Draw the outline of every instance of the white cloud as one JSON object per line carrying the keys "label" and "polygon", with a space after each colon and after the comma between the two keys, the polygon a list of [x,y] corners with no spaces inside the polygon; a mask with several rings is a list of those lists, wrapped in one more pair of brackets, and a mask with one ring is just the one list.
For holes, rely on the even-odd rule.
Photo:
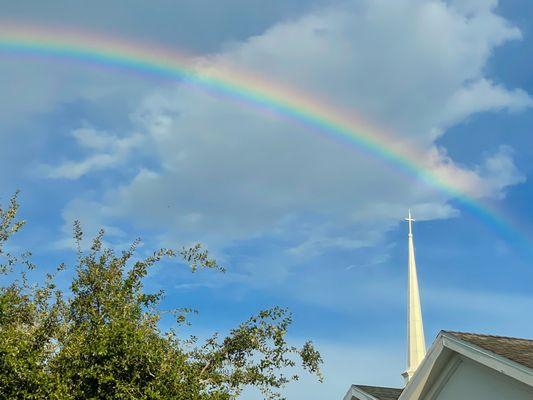
{"label": "white cloud", "polygon": [[[421,180],[410,180],[373,157],[310,132],[285,121],[194,90],[186,86],[158,91],[147,98],[132,117],[133,123],[146,137],[160,164],[156,169],[141,167],[138,176],[105,194],[104,203],[112,216],[132,220],[140,226],[161,229],[171,238],[202,239],[212,243],[222,243],[272,232],[306,235],[293,249],[367,246],[382,242],[385,233],[396,225],[409,206],[423,219],[456,217],[457,213],[448,203],[452,195],[436,189]],[[229,46],[224,52],[197,60],[202,72],[231,68],[253,71],[283,85],[291,85],[345,110],[353,110],[393,132],[398,138],[416,144],[418,161],[438,179],[476,198],[501,197],[507,187],[524,180],[514,164],[509,149],[503,147],[480,163],[470,167],[458,165],[434,141],[449,127],[475,113],[500,110],[516,111],[532,105],[531,97],[519,89],[509,90],[492,82],[484,73],[484,67],[496,46],[521,37],[520,31],[494,12],[494,2],[448,3],[434,0],[368,1],[344,3],[273,27],[263,34]],[[92,168],[108,167],[113,162],[87,158],[78,167],[78,176]],[[307,217],[319,222],[305,230],[300,223]],[[91,138],[90,144],[95,151],[100,139]]]}
{"label": "white cloud", "polygon": [[497,152],[487,157],[482,166],[478,169],[478,174],[483,177],[487,190],[489,196],[500,198],[506,197],[503,189],[508,186],[522,183],[526,181],[526,176],[516,168],[513,161],[513,157],[514,150],[507,146],[500,146]]}
{"label": "white cloud", "polygon": [[533,105],[531,97],[523,90],[517,89],[510,91],[499,85],[495,85],[486,79],[481,79],[466,85],[456,92],[450,99],[446,109],[448,124],[459,122],[470,115],[478,112],[487,111],[498,111],[504,109],[511,111],[520,111]]}
{"label": "white cloud", "polygon": [[[468,195],[474,198],[504,198],[505,190],[508,187],[525,181],[525,176],[516,168],[512,157],[513,149],[507,146],[501,145],[495,153],[487,155],[481,164],[473,167],[469,169],[457,166],[449,156],[444,149],[434,147],[427,152],[426,164],[432,172],[434,177],[460,193]],[[446,206],[449,211],[452,212],[450,208]],[[445,216],[441,212],[441,217]],[[423,219],[431,219],[427,217]]]}
{"label": "white cloud", "polygon": [[80,128],[72,132],[72,135],[80,146],[93,152],[84,159],[79,161],[66,161],[56,166],[43,165],[42,167],[47,177],[54,178],[77,179],[89,173],[115,167],[124,163],[130,155],[132,151],[140,147],[143,143],[143,136],[139,134],[135,134],[122,138],[109,134],[108,132],[98,131],[91,128]]}

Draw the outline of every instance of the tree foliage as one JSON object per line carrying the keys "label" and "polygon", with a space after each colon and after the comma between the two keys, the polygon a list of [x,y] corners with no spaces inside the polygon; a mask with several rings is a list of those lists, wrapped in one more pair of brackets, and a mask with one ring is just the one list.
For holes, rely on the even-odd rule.
{"label": "tree foliage", "polygon": [[[279,391],[287,383],[298,378],[297,374],[287,374],[298,364],[321,379],[320,371],[321,357],[309,341],[300,348],[286,342],[286,333],[292,321],[289,311],[277,307],[259,312],[222,337],[216,334],[202,343],[196,337],[180,338],[176,329],[186,322],[188,309],[174,310],[176,325],[171,331],[162,331],[159,326],[162,313],[158,307],[164,292],[146,293],[142,283],[150,269],[165,258],[180,258],[188,264],[193,272],[202,268],[223,270],[200,244],[178,250],[160,249],[144,259],[138,259],[139,239],[127,250],[119,253],[104,245],[104,231],[100,231],[87,251],[82,250],[83,233],[79,223],[74,223],[74,239],[77,244],[77,266],[69,290],[64,293],[56,288],[54,274],[48,274],[45,281],[38,285],[29,283],[26,273],[35,267],[30,261],[30,253],[15,255],[7,250],[9,238],[22,228],[25,222],[17,220],[18,203],[15,195],[6,209],[0,208],[0,271],[5,283],[0,289],[0,397],[12,399],[145,399],[224,400],[236,399],[246,386],[258,387],[266,399],[282,398]],[[13,269],[17,267],[22,267],[18,274]],[[66,267],[60,264],[58,271]]]}

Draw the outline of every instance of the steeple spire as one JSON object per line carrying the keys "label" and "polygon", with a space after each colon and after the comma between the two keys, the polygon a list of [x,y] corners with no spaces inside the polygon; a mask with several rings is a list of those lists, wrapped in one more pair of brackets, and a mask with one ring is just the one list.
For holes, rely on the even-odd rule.
{"label": "steeple spire", "polygon": [[418,282],[416,267],[412,228],[412,223],[414,220],[411,215],[411,211],[409,210],[407,221],[408,225],[408,287],[407,310],[407,370],[403,373],[406,383],[410,380],[425,356],[426,350],[423,325]]}

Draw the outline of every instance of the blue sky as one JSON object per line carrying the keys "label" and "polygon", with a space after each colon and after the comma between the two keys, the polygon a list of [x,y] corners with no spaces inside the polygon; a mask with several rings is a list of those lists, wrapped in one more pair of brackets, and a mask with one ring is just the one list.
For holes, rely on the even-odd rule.
{"label": "blue sky", "polygon": [[[194,307],[200,311],[188,333],[204,335],[215,330],[223,332],[262,308],[280,304],[293,310],[295,323],[290,335],[295,342],[313,339],[324,355],[326,380],[322,385],[308,379],[287,388],[288,399],[340,398],[351,383],[400,386],[405,365],[406,225],[401,221],[410,206],[416,219],[415,240],[427,343],[442,329],[533,337],[533,324],[527,316],[532,308],[532,253],[469,213],[450,197],[358,150],[308,132],[283,121],[170,82],[77,63],[24,58],[0,52],[0,188],[4,203],[16,189],[21,189],[22,216],[29,222],[16,244],[32,248],[43,271],[72,258],[71,221],[79,218],[89,233],[106,226],[109,243],[121,247],[139,235],[146,240],[144,249],[202,241],[229,270],[224,276],[204,271],[193,276],[168,264],[151,273],[147,286],[167,290],[163,307]],[[352,109],[422,148],[429,170],[445,169],[479,202],[492,204],[518,223],[523,237],[533,238],[532,186],[533,162],[533,4],[524,0],[492,1],[383,0],[185,1],[18,1],[0,0],[1,21],[79,29],[189,52],[214,69],[231,64],[307,92],[343,109]],[[244,400],[258,399],[257,393],[245,393]],[[67,282],[69,271],[59,278]]]}

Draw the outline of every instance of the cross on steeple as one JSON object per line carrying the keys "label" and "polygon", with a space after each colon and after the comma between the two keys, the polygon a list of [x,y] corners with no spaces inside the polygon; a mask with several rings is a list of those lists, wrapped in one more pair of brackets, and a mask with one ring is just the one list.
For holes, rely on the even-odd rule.
{"label": "cross on steeple", "polygon": [[408,213],[408,217],[404,220],[408,222],[408,225],[409,229],[408,233],[409,237],[412,237],[412,222],[415,222],[411,215],[411,211],[409,208]]}

